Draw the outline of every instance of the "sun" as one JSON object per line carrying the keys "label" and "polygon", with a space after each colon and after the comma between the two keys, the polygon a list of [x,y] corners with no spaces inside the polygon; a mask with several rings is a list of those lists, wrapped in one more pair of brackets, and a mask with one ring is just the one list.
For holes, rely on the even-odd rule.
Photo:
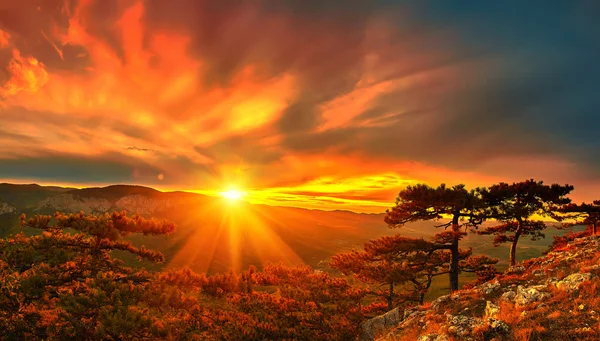
{"label": "sun", "polygon": [[241,199],[246,193],[235,189],[230,189],[226,191],[220,193],[222,196],[230,201],[237,201]]}

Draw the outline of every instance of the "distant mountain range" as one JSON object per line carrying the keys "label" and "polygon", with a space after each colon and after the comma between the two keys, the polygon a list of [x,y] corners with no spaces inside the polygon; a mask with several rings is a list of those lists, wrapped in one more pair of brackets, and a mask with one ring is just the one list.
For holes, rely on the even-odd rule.
{"label": "distant mountain range", "polygon": [[148,187],[128,185],[115,185],[99,188],[86,188],[80,189],[42,186],[35,184],[22,185],[2,183],[0,187],[0,236],[18,232],[18,217],[22,212],[30,216],[36,214],[52,214],[57,211],[69,213],[82,212],[95,214],[114,211],[122,211],[171,220],[178,225],[177,232],[167,237],[134,236],[131,241],[161,250],[167,257],[167,266],[189,266],[200,271],[221,271],[231,267],[245,267],[252,264],[258,265],[266,262],[305,263],[315,266],[340,251],[362,246],[365,241],[391,232],[383,222],[383,214],[360,214],[344,211],[324,211],[250,204],[243,202],[232,204],[224,199],[186,192],[162,192]]}
{"label": "distant mountain range", "polygon": [[0,214],[4,214],[20,212],[43,213],[52,213],[56,211],[67,212],[103,213],[118,210],[126,210],[130,212],[135,212],[145,215],[149,215],[168,209],[178,202],[192,198],[201,199],[202,195],[183,192],[161,192],[148,187],[128,185],[115,185],[99,188],[86,188],[80,189],[44,186],[33,184],[26,185],[2,183],[0,187]]}
{"label": "distant mountain range", "polygon": [[[157,249],[165,254],[167,262],[156,267],[173,267],[188,266],[197,271],[215,272],[232,268],[236,269],[268,262],[281,262],[289,264],[305,263],[319,268],[334,254],[361,247],[366,241],[385,235],[400,233],[407,236],[428,238],[438,231],[433,222],[414,223],[401,229],[391,230],[383,221],[383,214],[362,214],[345,211],[325,211],[251,204],[243,202],[231,203],[224,199],[186,192],[163,192],[147,187],[127,185],[115,185],[99,188],[87,188],[81,189],[41,186],[36,184],[24,185],[1,183],[0,188],[0,237],[19,232],[18,218],[20,214],[51,214],[57,211],[70,212],[100,213],[125,210],[129,212],[170,220],[177,224],[177,231],[168,237],[136,236],[131,237],[133,243]],[[462,243],[464,247],[473,247],[474,253],[483,253],[505,260],[507,252],[505,246],[494,248],[491,243],[491,237],[469,234]],[[539,256],[553,240],[550,236],[563,233],[553,229],[548,229],[548,239],[534,242],[522,239],[518,255],[520,259]],[[125,259],[129,264],[136,265],[135,259]]]}

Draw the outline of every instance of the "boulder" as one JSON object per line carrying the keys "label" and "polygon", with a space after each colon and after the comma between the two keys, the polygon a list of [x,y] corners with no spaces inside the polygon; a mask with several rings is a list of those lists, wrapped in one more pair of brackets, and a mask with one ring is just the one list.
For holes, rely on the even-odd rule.
{"label": "boulder", "polygon": [[514,301],[517,306],[525,306],[531,303],[540,301],[550,296],[548,293],[541,291],[547,287],[542,285],[538,285],[529,287],[518,286],[516,296],[514,297]]}
{"label": "boulder", "polygon": [[402,320],[400,317],[400,313],[398,307],[382,315],[378,316],[374,318],[364,322],[361,326],[361,335],[359,336],[359,340],[364,341],[370,341],[374,340],[379,336],[385,333],[389,329],[393,327],[398,325]]}
{"label": "boulder", "polygon": [[578,290],[582,282],[589,280],[593,277],[590,273],[575,273],[566,277],[562,280],[556,283],[556,288],[569,292],[574,292]]}

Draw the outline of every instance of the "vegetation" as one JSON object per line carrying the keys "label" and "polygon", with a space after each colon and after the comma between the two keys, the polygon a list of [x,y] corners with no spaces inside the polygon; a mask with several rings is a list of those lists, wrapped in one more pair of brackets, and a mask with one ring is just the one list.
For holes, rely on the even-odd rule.
{"label": "vegetation", "polygon": [[577,204],[572,203],[567,205],[562,206],[556,209],[553,215],[554,218],[560,221],[569,221],[564,225],[567,227],[575,225],[586,225],[590,230],[591,234],[596,235],[598,226],[600,222],[600,200],[596,200],[589,204],[585,203]]}
{"label": "vegetation", "polygon": [[482,234],[495,234],[494,246],[507,242],[511,243],[509,260],[512,267],[516,264],[516,251],[518,242],[521,236],[528,236],[533,240],[546,237],[542,232],[546,227],[546,223],[538,219],[551,216],[563,206],[568,204],[572,201],[566,197],[574,188],[570,185],[562,186],[558,184],[544,185],[542,181],[529,180],[512,184],[500,183],[480,190],[484,205],[483,215],[488,219],[495,219],[499,224],[478,232]]}
{"label": "vegetation", "polygon": [[[449,273],[451,254],[437,244],[420,239],[404,237],[398,235],[383,237],[366,243],[363,252],[355,251],[334,256],[329,265],[347,275],[353,274],[359,279],[369,283],[387,285],[390,290],[384,291],[374,291],[373,293],[386,299],[389,311],[396,306],[419,303],[423,305],[425,295],[432,283],[433,277]],[[494,265],[498,261],[483,255],[477,257],[473,257],[470,250],[459,250],[459,268],[465,271],[477,273],[479,280],[484,281],[496,274]],[[396,293],[395,288],[400,287],[400,293]]]}
{"label": "vegetation", "polygon": [[477,214],[481,207],[482,203],[475,190],[468,191],[464,185],[459,185],[452,187],[448,187],[444,184],[434,188],[424,184],[419,184],[414,186],[409,186],[404,190],[400,192],[396,200],[396,205],[386,213],[385,222],[391,227],[398,228],[408,223],[423,220],[439,220],[449,216],[449,221],[438,226],[446,228],[451,227],[451,230],[440,233],[435,236],[436,248],[450,250],[451,256],[449,272],[449,277],[451,292],[459,289],[459,263],[460,259],[459,240],[466,234],[461,231],[461,227],[475,227],[482,223],[482,219]]}
{"label": "vegetation", "polygon": [[[599,217],[600,203],[574,205],[567,196],[574,187],[528,181],[510,184],[504,183],[468,191],[464,185],[431,187],[423,184],[408,187],[399,193],[395,206],[386,212],[385,221],[390,227],[399,228],[416,221],[442,221],[438,226],[449,230],[433,235],[429,240],[396,235],[367,241],[362,249],[334,255],[329,263],[332,271],[320,271],[307,266],[290,267],[279,264],[263,264],[260,268],[250,267],[240,272],[229,271],[210,275],[183,268],[151,273],[143,268],[165,260],[163,253],[130,243],[129,237],[136,235],[168,235],[176,230],[172,222],[118,212],[95,215],[58,213],[51,215],[21,216],[22,232],[0,240],[0,339],[13,340],[294,340],[355,340],[364,321],[394,308],[429,307],[424,298],[436,277],[449,274],[451,293],[459,289],[458,276],[460,272],[474,273],[477,278],[462,289],[474,288],[495,278],[507,286],[537,278],[531,273],[512,273],[501,275],[494,268],[498,260],[458,247],[460,239],[489,220],[495,223],[476,232],[496,235],[494,245],[511,241],[511,266],[516,262],[514,253],[520,236],[542,238],[546,224],[541,218],[554,218],[569,226],[575,223],[589,224],[590,228],[583,233],[566,235],[555,239],[551,253],[570,251],[575,238],[594,234]],[[567,274],[554,272],[565,267],[565,257],[553,256],[559,264],[543,267],[538,263],[530,263],[550,278],[562,278]],[[479,305],[469,294],[460,293],[459,309],[470,308],[473,314],[480,314]],[[136,257],[144,266],[132,268],[124,265],[119,253]],[[596,286],[586,283],[582,290],[586,297],[596,296]],[[544,325],[530,333],[547,337],[550,326]],[[488,335],[490,328],[480,325],[473,335]],[[585,252],[587,265],[591,266],[597,255]],[[432,318],[431,328],[442,327],[441,321]],[[505,317],[506,322],[517,326],[522,322]],[[504,314],[520,308],[505,307]],[[562,294],[556,293],[553,299],[560,299]]]}
{"label": "vegetation", "polygon": [[121,261],[111,256],[112,251],[118,250],[133,254],[144,260],[162,262],[163,254],[124,242],[121,237],[134,233],[149,234],[167,234],[173,232],[174,224],[138,216],[128,217],[124,212],[97,216],[80,214],[39,216],[29,219],[22,217],[23,226],[42,230],[44,234],[28,237],[22,233],[0,241],[0,330],[4,331],[3,338],[10,340],[90,340],[94,339],[125,340],[159,339],[172,340],[257,340],[304,339],[315,337],[325,340],[350,340],[356,333],[361,320],[382,312],[383,304],[363,304],[366,291],[353,287],[344,279],[316,272],[309,267],[291,268],[273,265],[258,271],[252,268],[240,274],[230,272],[207,276],[184,270],[152,274],[124,267]]}

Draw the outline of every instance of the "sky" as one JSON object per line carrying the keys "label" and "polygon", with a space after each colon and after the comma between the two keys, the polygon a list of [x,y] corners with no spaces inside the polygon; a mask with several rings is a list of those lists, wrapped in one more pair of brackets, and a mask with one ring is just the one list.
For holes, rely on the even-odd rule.
{"label": "sky", "polygon": [[549,183],[574,184],[573,200],[597,200],[600,189],[600,111],[600,3],[594,0],[498,1],[342,1],[274,0],[270,1],[196,0],[0,0],[0,182],[53,184],[81,187],[120,183],[146,185],[163,190],[186,190],[209,194],[233,188],[245,191],[250,202],[328,209],[347,209],[362,212],[381,212],[392,205],[399,190],[410,184],[464,183],[471,187],[534,178]]}

